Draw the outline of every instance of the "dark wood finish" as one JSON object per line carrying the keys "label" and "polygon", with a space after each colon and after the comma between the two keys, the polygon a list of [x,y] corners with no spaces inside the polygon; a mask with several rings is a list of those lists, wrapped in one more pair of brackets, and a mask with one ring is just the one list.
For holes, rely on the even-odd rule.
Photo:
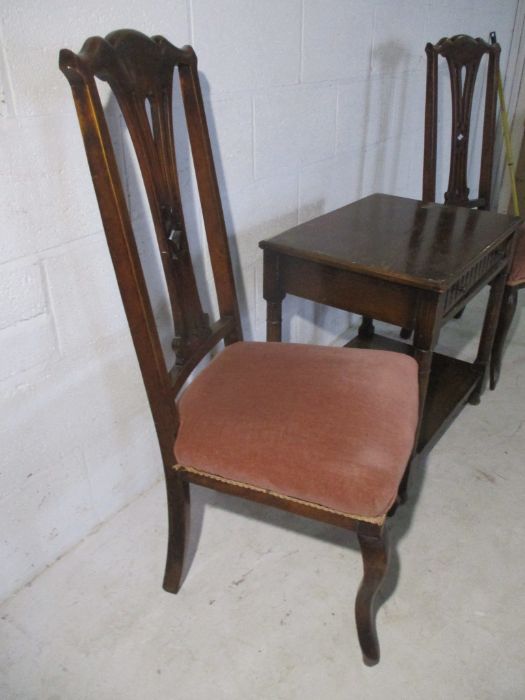
{"label": "dark wood finish", "polygon": [[163,587],[168,592],[177,593],[181,586],[185,556],[189,532],[190,502],[190,494],[188,481],[184,480],[182,475],[172,469],[166,469],[166,477],[168,508],[168,545]]}
{"label": "dark wood finish", "polygon": [[[362,273],[339,269],[329,264],[322,264],[288,255],[282,255],[280,259],[280,276],[279,283],[288,293],[305,298],[311,298],[329,306],[369,316],[380,320],[387,321],[401,325],[413,320],[417,292],[408,286],[403,286],[377,277],[373,290]],[[280,327],[276,329],[280,317],[273,306],[272,323],[274,336],[280,335]],[[383,308],[385,296],[390,299],[390,307],[386,316]]]}
{"label": "dark wood finish", "polygon": [[[197,59],[190,46],[178,50],[161,37],[148,38],[137,32],[122,29],[107,36],[88,38],[78,55],[66,49],[60,52],[60,68],[70,83],[86,148],[87,157],[111,254],[154,420],[165,466],[170,466],[173,460],[172,449],[178,421],[174,397],[188,376],[215,343],[222,339],[229,343],[242,337],[231,263],[197,74]],[[117,99],[131,136],[145,185],[174,319],[176,363],[169,371],[166,367],[139,257],[126,201],[95,78],[108,82]],[[176,66],[179,73],[199,189],[204,202],[203,211],[221,315],[217,325],[211,327],[200,303],[189,251],[178,180],[172,122],[173,76]],[[148,117],[146,102],[151,113],[151,127]]]}
{"label": "dark wood finish", "polygon": [[[513,250],[514,236],[520,219],[492,212],[425,202],[382,194],[374,194],[261,242],[266,262],[271,260],[272,272],[265,271],[264,297],[273,303],[288,293],[363,315],[365,320],[351,346],[411,352],[419,363],[420,399],[421,412],[416,451],[419,456],[433,445],[467,401],[476,402],[483,391],[496,324],[502,302],[503,288]],[[478,354],[473,364],[433,354],[442,325],[488,283],[493,284],[483,326]],[[415,329],[413,346],[387,341],[369,331],[372,318]],[[279,315],[269,304],[268,339],[278,340],[281,335]]]}
{"label": "dark wood finish", "polygon": [[[357,598],[356,619],[364,656],[370,663],[379,659],[373,601],[387,562],[387,546],[383,531],[386,517],[364,518],[215,477],[177,464],[173,449],[178,427],[177,396],[189,375],[218,342],[232,343],[243,339],[230,255],[198,75],[196,55],[191,47],[176,48],[161,37],[149,37],[131,30],[119,30],[105,37],[88,38],[78,55],[67,49],[60,52],[60,68],[70,83],[106,236],[159,440],[166,478],[169,532],[164,588],[176,594],[181,584],[188,531],[190,498],[189,483],[195,483],[358,532],[363,552],[365,575]],[[175,361],[171,368],[166,366],[109,132],[95,80],[107,81],[117,100],[130,133],[147,194],[173,316]],[[219,307],[219,318],[211,323],[201,304],[191,260],[178,177],[172,117],[173,75],[178,75]],[[266,250],[264,288],[269,307],[268,332],[270,340],[280,340],[281,306],[284,293],[281,283],[281,255]]]}
{"label": "dark wood finish", "polygon": [[375,665],[379,660],[380,655],[375,620],[375,598],[387,571],[389,556],[389,552],[386,529],[374,534],[367,532],[365,528],[359,528],[358,533],[358,539],[362,554],[364,569],[363,579],[356,598],[355,610],[359,639],[363,654],[363,659],[366,665]]}
{"label": "dark wood finish", "polygon": [[[506,286],[504,294],[504,299],[496,333],[491,361],[490,378],[490,385],[491,389],[495,389],[500,377],[504,350],[507,337],[514,316],[517,308],[518,296],[518,292],[525,287],[525,282],[517,281]],[[521,143],[520,152],[515,173],[518,201],[521,212],[525,211],[525,138],[523,138]],[[513,203],[511,197],[508,207],[509,211],[513,209]],[[520,235],[524,235],[523,228]]]}
{"label": "dark wood finish", "polygon": [[[499,319],[501,315],[502,306],[504,298],[505,284],[508,273],[508,267],[491,283],[491,290],[477,355],[475,365],[482,369],[482,380],[475,393],[472,398],[471,403],[479,403],[480,397],[488,378],[486,369],[489,369],[489,363],[494,344]],[[512,260],[512,252],[514,245],[509,249],[509,260]]]}
{"label": "dark wood finish", "polygon": [[[438,61],[440,57],[447,62],[450,81],[452,116],[448,188],[444,195],[444,203],[486,210],[490,209],[494,146],[495,140],[497,97],[497,76],[499,68],[500,46],[464,35],[457,35],[450,38],[442,38],[437,44],[427,43],[425,49],[427,56],[427,67],[424,154],[422,199],[427,202],[436,202],[436,176],[438,129],[438,103],[439,81]],[[476,80],[481,62],[486,55],[488,60],[483,123],[483,132],[478,193],[474,200],[469,197],[470,190],[467,184],[467,174],[472,104]],[[406,339],[410,338],[413,328],[406,325],[401,331],[401,336]],[[460,307],[454,317],[459,318],[464,307]]]}
{"label": "dark wood finish", "polygon": [[375,330],[373,319],[367,316],[363,316],[361,324],[359,328],[359,336],[366,338],[371,338],[374,336]]}
{"label": "dark wood finish", "polygon": [[281,287],[279,277],[279,256],[275,255],[271,250],[264,251],[264,267],[263,290],[264,297],[267,303],[267,341],[281,342],[282,314],[282,301],[284,297]]}
{"label": "dark wood finish", "polygon": [[[480,369],[471,363],[434,352],[432,356],[431,370],[428,384],[425,410],[423,414],[417,449],[419,454],[427,453],[444,433],[478,386],[480,377]],[[365,339],[358,335],[345,345],[349,347],[360,348],[364,349],[369,348],[399,352],[414,355],[414,349],[412,345],[376,334],[371,340]]]}
{"label": "dark wood finish", "polygon": [[237,482],[212,475],[190,468],[177,465],[176,470],[185,481],[193,483],[235,496],[239,496],[261,504],[272,506],[284,511],[350,530],[357,531],[364,521],[371,533],[378,535],[385,521],[383,517],[363,519],[358,519],[353,515],[339,512],[298,499],[291,498],[278,493],[257,488],[243,483]]}
{"label": "dark wood finish", "polygon": [[491,359],[490,370],[490,389],[495,389],[500,378],[505,343],[510,327],[516,311],[518,298],[518,290],[524,288],[525,284],[518,285],[506,285],[505,287],[501,313],[498,322]]}
{"label": "dark wood finish", "polygon": [[[360,278],[362,274],[382,280],[393,289],[399,285],[439,292],[447,292],[467,274],[508,239],[518,220],[495,212],[483,212],[455,206],[447,206],[383,194],[374,194],[292,228],[259,244],[264,250],[278,253],[282,264],[284,256],[325,265],[332,269],[349,271]],[[275,262],[276,268],[275,274],[282,282],[285,272]],[[484,274],[482,269],[475,274]],[[265,295],[270,291],[265,286]]]}
{"label": "dark wood finish", "polygon": [[[450,38],[443,38],[435,45],[428,43],[425,49],[427,56],[427,71],[423,187],[423,201],[436,202],[436,172],[438,113],[438,57],[443,57],[447,62],[450,79],[452,114],[451,144],[448,187],[444,197],[446,203],[462,206],[489,209],[490,205],[496,118],[497,92],[497,75],[499,67],[500,46],[464,35],[457,35]],[[486,54],[488,61],[479,185],[477,198],[469,199],[469,189],[467,185],[467,167],[473,94],[480,63]]]}

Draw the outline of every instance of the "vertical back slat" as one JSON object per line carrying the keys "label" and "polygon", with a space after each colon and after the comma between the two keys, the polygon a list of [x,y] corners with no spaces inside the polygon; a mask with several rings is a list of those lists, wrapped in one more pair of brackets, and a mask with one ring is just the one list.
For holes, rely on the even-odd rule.
{"label": "vertical back slat", "polygon": [[423,201],[431,202],[435,201],[437,157],[437,115],[438,93],[437,66],[437,55],[434,46],[428,42],[425,49],[427,56],[426,101],[425,112],[424,153],[423,178],[423,188],[422,197]]}
{"label": "vertical back slat", "polygon": [[499,71],[499,62],[500,48],[498,44],[492,45],[493,52],[489,54],[489,61],[487,73],[487,81],[485,99],[485,114],[484,118],[481,163],[479,185],[479,197],[484,199],[486,203],[485,208],[490,210],[494,151],[494,145],[496,126],[497,94],[497,83]]}
{"label": "vertical back slat", "polygon": [[[207,321],[201,305],[187,242],[187,236],[182,209],[175,160],[171,110],[173,66],[169,75],[163,74],[159,48],[149,40],[150,48],[159,54],[157,63],[152,66],[160,72],[152,77],[151,86],[141,85],[139,91],[133,82],[129,85],[112,75],[108,75],[108,81],[115,93],[133,142],[147,195],[165,277],[175,328],[174,346],[179,364],[183,364],[191,353],[194,342],[208,332]],[[150,103],[152,123],[151,129],[146,111],[145,102],[146,98]],[[170,110],[166,109],[166,101],[170,99]]]}
{"label": "vertical back slat", "polygon": [[[450,166],[448,188],[445,194],[445,202],[460,205],[468,200],[469,190],[467,183],[467,170],[471,117],[472,105],[475,83],[481,56],[465,62],[458,60],[454,54],[446,54],[451,84],[452,108],[453,117],[452,122],[450,156]],[[465,69],[465,78],[462,82],[462,73]]]}
{"label": "vertical back slat", "polygon": [[193,157],[211,263],[217,294],[218,303],[221,316],[232,316],[235,320],[235,330],[225,342],[232,342],[241,339],[240,317],[236,295],[234,279],[222,206],[214,164],[205,112],[197,69],[197,58],[193,53],[193,60],[179,66],[180,81]]}
{"label": "vertical back slat", "polygon": [[94,79],[83,71],[76,56],[69,51],[62,51],[60,57],[60,67],[70,82],[101,215],[122,299],[133,340],[164,459],[168,446],[172,444],[177,424],[177,416],[172,394],[170,378],[166,367],[135,240],[106,121]]}

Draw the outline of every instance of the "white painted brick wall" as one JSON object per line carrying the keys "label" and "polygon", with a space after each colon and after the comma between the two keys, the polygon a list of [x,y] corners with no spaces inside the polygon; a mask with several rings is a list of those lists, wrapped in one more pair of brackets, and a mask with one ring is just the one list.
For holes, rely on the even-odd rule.
{"label": "white painted brick wall", "polygon": [[302,78],[303,82],[320,82],[328,80],[343,80],[359,74],[369,72],[370,58],[373,45],[374,19],[374,3],[367,0],[357,0],[353,2],[346,2],[319,0],[304,0],[303,29]]}
{"label": "white painted brick wall", "polygon": [[46,312],[46,304],[42,276],[41,266],[38,262],[22,260],[21,262],[7,263],[3,266],[0,282],[0,329],[5,328],[41,315]]}
{"label": "white painted brick wall", "polygon": [[[0,556],[2,563],[0,599],[17,589],[161,476],[161,463],[147,403],[106,247],[69,88],[57,66],[59,48],[79,49],[85,37],[127,27],[165,35],[175,44],[191,43],[196,47],[247,338],[264,338],[265,305],[262,296],[262,260],[257,241],[376,190],[418,197],[421,180],[426,41],[461,32],[487,37],[494,28],[503,47],[504,72],[517,0],[399,0],[158,0],[154,4],[130,0],[36,3],[31,0],[4,0],[0,7]],[[331,342],[348,326],[348,315],[289,297],[285,304],[285,337],[308,342]],[[151,250],[144,195],[137,183],[136,164],[117,109],[110,102],[111,128],[117,135],[117,153],[144,257]],[[202,253],[203,230],[187,148],[178,153],[188,227],[197,233],[192,245],[203,297],[214,303],[208,288],[210,268]],[[162,283],[153,287],[154,309],[162,325],[166,348],[170,339]]]}
{"label": "white painted brick wall", "polygon": [[205,73],[212,95],[220,91],[235,91],[266,87],[271,88],[281,85],[296,84],[299,79],[301,52],[301,0],[190,0],[193,23],[193,43],[199,57],[201,71]]}
{"label": "white painted brick wall", "polygon": [[273,173],[284,171],[297,172],[302,166],[335,156],[335,136],[337,93],[336,85],[323,83],[322,85],[280,88],[255,97],[254,103],[255,155],[255,174],[258,179],[271,177]]}

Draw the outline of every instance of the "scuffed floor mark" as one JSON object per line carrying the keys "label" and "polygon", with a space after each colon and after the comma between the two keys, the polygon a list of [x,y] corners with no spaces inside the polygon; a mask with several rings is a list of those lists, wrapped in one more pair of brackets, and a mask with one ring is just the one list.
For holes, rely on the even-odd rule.
{"label": "scuffed floor mark", "polygon": [[287,622],[287,621],[291,614],[291,610],[288,610],[284,616],[281,619],[279,624],[282,626],[285,626]]}
{"label": "scuffed floor mark", "polygon": [[477,474],[476,477],[479,480],[485,480],[493,484],[497,483],[495,477],[480,469],[476,469]]}
{"label": "scuffed floor mark", "polygon": [[231,585],[238,587],[239,586],[244,583],[247,577],[253,572],[254,568],[251,568],[246,572],[237,580],[232,581]]}

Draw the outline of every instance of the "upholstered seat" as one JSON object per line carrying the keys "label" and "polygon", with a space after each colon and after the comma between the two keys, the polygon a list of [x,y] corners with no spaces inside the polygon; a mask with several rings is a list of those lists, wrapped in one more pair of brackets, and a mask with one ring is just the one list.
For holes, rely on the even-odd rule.
{"label": "upholstered seat", "polygon": [[521,226],[520,230],[510,273],[507,281],[507,285],[518,286],[525,284],[525,226]]}
{"label": "upholstered seat", "polygon": [[402,475],[411,453],[418,416],[417,363],[410,357],[389,352],[301,345],[243,342],[229,346],[204,370],[186,390],[179,403],[180,426],[175,448],[178,461],[186,467],[324,506],[344,513],[370,518],[384,515],[394,502]]}

